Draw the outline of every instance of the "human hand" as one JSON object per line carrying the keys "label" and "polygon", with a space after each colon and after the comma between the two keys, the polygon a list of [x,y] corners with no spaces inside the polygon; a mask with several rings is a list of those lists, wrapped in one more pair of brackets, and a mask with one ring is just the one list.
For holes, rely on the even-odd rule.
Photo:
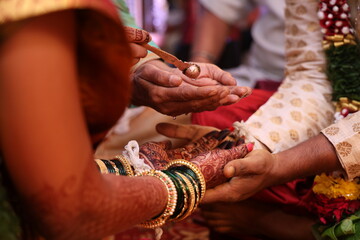
{"label": "human hand", "polygon": [[206,182],[207,189],[210,189],[214,187],[227,181],[227,177],[224,174],[223,167],[228,163],[236,159],[242,158],[252,150],[253,144],[249,143],[247,144],[242,144],[235,146],[225,147],[224,149],[218,148],[212,150],[198,155],[190,160],[190,161],[198,166],[200,170],[203,174]]}
{"label": "human hand", "polygon": [[144,63],[137,68],[132,75],[133,86],[132,103],[139,106],[143,105],[148,106],[166,115],[175,116],[185,113],[213,110],[220,106],[232,104],[251,93],[251,89],[247,87],[243,87],[235,86],[236,82],[230,74],[223,71],[214,65],[210,64],[200,64],[202,70],[200,76],[195,80],[188,78],[178,69],[169,67],[168,65],[158,60],[151,60]]}
{"label": "human hand", "polygon": [[139,63],[140,59],[146,57],[147,53],[147,49],[140,44],[137,43],[147,43],[151,41],[151,37],[149,33],[147,31],[130,27],[124,27],[124,28],[129,44],[133,56],[132,63],[134,66],[138,61]]}
{"label": "human hand", "polygon": [[276,183],[276,170],[279,164],[275,155],[265,150],[254,150],[243,158],[229,162],[224,168],[224,175],[230,180],[207,191],[203,201],[204,203],[219,202],[217,201],[232,202],[239,201],[247,198],[253,195],[259,191]]}
{"label": "human hand", "polygon": [[213,130],[196,140],[192,141],[180,148],[171,149],[171,141],[155,142],[148,142],[144,144],[140,147],[140,157],[145,160],[145,162],[151,166],[156,169],[163,169],[164,167],[169,161],[179,159],[189,160],[193,158],[202,153],[204,153],[216,148],[217,146],[221,147],[223,145],[219,145],[222,141],[224,139],[229,135],[230,131],[228,130],[219,131],[217,130]]}

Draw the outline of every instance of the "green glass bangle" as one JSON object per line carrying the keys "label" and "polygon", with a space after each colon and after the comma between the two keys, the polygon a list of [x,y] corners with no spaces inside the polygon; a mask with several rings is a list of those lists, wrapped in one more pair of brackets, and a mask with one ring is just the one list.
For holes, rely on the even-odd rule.
{"label": "green glass bangle", "polygon": [[114,174],[116,174],[116,172],[111,163],[109,162],[108,161],[108,160],[101,159],[102,163],[103,161],[106,166],[109,172],[109,173]]}
{"label": "green glass bangle", "polygon": [[172,170],[176,170],[182,172],[180,173],[186,174],[192,178],[196,183],[200,190],[201,193],[202,187],[200,181],[195,173],[189,168],[185,166],[175,166],[170,168]]}
{"label": "green glass bangle", "polygon": [[182,172],[182,173],[190,182],[194,188],[195,195],[196,199],[196,206],[197,206],[200,200],[200,195],[199,184],[197,184],[194,178],[187,173],[186,172]]}
{"label": "green glass bangle", "polygon": [[171,180],[173,181],[178,195],[176,207],[174,212],[172,216],[170,216],[171,219],[178,215],[181,211],[184,205],[184,193],[180,183],[179,184],[179,179],[172,173],[170,171],[164,170],[160,170],[170,177]]}
{"label": "green glass bangle", "polygon": [[115,164],[119,171],[119,174],[125,176],[127,176],[127,174],[123,165],[120,161],[116,159],[111,159],[113,160],[109,160]]}
{"label": "green glass bangle", "polygon": [[178,172],[176,172],[176,174],[182,181],[184,183],[188,198],[188,202],[187,206],[183,208],[180,214],[173,220],[180,221],[191,215],[196,208],[197,206],[198,201],[196,201],[195,193],[195,189],[194,188],[190,182],[182,173]]}

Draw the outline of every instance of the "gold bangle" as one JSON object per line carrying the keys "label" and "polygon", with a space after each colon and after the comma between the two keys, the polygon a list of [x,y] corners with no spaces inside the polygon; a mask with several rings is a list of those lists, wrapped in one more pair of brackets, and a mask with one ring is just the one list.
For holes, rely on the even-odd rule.
{"label": "gold bangle", "polygon": [[126,158],[122,155],[118,155],[114,157],[119,160],[122,164],[124,168],[126,173],[127,173],[127,176],[133,176],[135,175],[132,167]]}
{"label": "gold bangle", "polygon": [[103,161],[99,159],[95,159],[95,161],[97,165],[99,168],[101,174],[109,174],[109,173],[108,169]]}
{"label": "gold bangle", "polygon": [[200,200],[201,201],[205,195],[206,185],[205,179],[203,175],[199,169],[198,166],[193,163],[192,162],[181,159],[177,160],[174,160],[169,162],[165,167],[165,169],[169,170],[171,167],[176,166],[185,166],[194,172],[197,177],[201,187]]}
{"label": "gold bangle", "polygon": [[182,212],[173,220],[180,221],[186,218],[192,214],[196,208],[197,204],[195,197],[195,192],[194,188],[188,179],[182,174],[178,172],[175,173],[185,182],[189,194],[188,197],[189,201],[187,207],[185,205]]}
{"label": "gold bangle", "polygon": [[171,221],[175,221],[181,216],[184,214],[187,208],[189,197],[187,193],[186,188],[183,182],[181,181],[179,181],[181,186],[183,187],[181,187],[183,194],[183,206],[179,214],[176,215],[178,216],[171,216],[173,217],[169,220]]}
{"label": "gold bangle", "polygon": [[177,193],[175,185],[169,176],[162,172],[157,170],[144,171],[136,174],[135,176],[152,176],[156,177],[162,181],[165,185],[167,189],[168,194],[168,198],[167,205],[165,208],[164,212],[159,216],[154,219],[148,220],[138,225],[145,228],[156,228],[161,226],[164,225],[169,218],[174,212],[176,207],[177,201]]}
{"label": "gold bangle", "polygon": [[199,187],[195,180],[191,176],[186,173],[181,173],[184,177],[188,179],[194,188],[196,197],[196,203],[195,207],[196,209],[199,204],[200,202],[200,192]]}

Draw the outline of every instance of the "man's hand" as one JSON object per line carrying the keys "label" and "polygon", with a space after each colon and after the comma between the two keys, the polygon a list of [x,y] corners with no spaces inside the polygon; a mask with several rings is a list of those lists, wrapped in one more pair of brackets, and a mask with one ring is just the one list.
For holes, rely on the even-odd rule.
{"label": "man's hand", "polygon": [[224,168],[224,175],[231,180],[227,182],[207,191],[204,200],[203,198],[203,203],[208,203],[221,201],[224,202],[234,202],[246,199],[263,189],[272,185],[277,181],[276,176],[276,170],[279,164],[274,154],[272,154],[265,150],[254,150],[243,158],[229,162]]}
{"label": "man's hand", "polygon": [[178,69],[169,67],[164,63],[158,60],[152,60],[143,64],[135,70],[132,76],[133,86],[132,103],[140,106],[142,105],[151,107],[161,113],[172,116],[176,116],[182,114],[191,112],[208,111],[213,110],[220,106],[232,104],[251,93],[251,89],[247,87],[241,87],[235,86],[236,83],[229,73],[223,71],[214,65],[210,64],[199,64],[201,68],[201,73],[198,79],[194,80],[187,77]]}

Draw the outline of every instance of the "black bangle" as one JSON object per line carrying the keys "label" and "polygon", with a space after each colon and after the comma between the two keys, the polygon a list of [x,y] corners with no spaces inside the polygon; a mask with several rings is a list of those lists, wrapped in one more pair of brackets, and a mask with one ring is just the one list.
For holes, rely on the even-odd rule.
{"label": "black bangle", "polygon": [[125,176],[127,176],[127,174],[123,165],[120,161],[116,159],[111,159],[113,160],[109,160],[115,164],[119,171],[119,174]]}
{"label": "black bangle", "polygon": [[189,168],[185,166],[175,166],[173,167],[172,167],[168,170],[176,170],[182,172],[180,173],[184,173],[192,177],[198,186],[201,193],[202,187],[200,181],[197,176],[195,172],[194,172]]}
{"label": "black bangle", "polygon": [[110,174],[111,173],[112,174],[116,174],[116,172],[112,165],[108,160],[101,159],[99,160],[103,161],[107,168]]}
{"label": "black bangle", "polygon": [[181,172],[183,176],[185,176],[190,182],[193,186],[194,188],[195,196],[197,204],[199,203],[200,199],[200,195],[199,184],[196,183],[195,179],[186,172]]}
{"label": "black bangle", "polygon": [[160,170],[163,172],[171,178],[171,179],[174,183],[178,196],[175,210],[173,214],[170,218],[172,219],[176,217],[181,211],[184,206],[184,196],[185,198],[180,182],[179,184],[179,179],[172,173],[170,171],[164,170]]}

